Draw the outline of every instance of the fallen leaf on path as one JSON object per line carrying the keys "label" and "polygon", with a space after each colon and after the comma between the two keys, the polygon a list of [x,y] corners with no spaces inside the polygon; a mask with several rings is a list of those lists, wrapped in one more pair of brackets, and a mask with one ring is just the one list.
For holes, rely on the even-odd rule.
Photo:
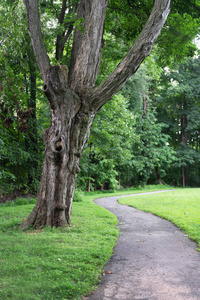
{"label": "fallen leaf on path", "polygon": [[113,274],[113,272],[111,271],[105,271],[106,274]]}
{"label": "fallen leaf on path", "polygon": [[107,274],[113,274],[113,272],[112,271],[108,271],[106,269],[102,275],[105,276]]}

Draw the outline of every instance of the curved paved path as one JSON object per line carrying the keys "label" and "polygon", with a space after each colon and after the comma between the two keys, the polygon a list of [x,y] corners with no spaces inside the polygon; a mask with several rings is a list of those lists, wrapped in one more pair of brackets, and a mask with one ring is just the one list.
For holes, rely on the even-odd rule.
{"label": "curved paved path", "polygon": [[90,300],[186,300],[200,300],[200,252],[196,251],[197,245],[189,239],[184,233],[171,223],[153,215],[139,211],[133,208],[123,205],[118,204],[117,199],[125,196],[112,197],[96,199],[95,203],[104,207],[116,215],[119,221],[119,225],[120,235],[112,257],[104,269],[112,272],[112,274],[106,273],[101,282],[97,290],[89,297],[84,298]]}

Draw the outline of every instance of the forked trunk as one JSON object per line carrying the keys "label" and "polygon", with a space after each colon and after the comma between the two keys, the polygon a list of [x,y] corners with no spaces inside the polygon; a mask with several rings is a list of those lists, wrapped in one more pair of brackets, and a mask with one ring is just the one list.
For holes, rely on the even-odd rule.
{"label": "forked trunk", "polygon": [[85,144],[89,135],[91,125],[95,114],[89,111],[80,100],[76,94],[67,87],[67,68],[63,66],[50,67],[47,83],[43,87],[44,92],[48,98],[51,110],[51,124],[49,128],[43,131],[43,139],[45,146],[45,156],[42,177],[36,205],[29,217],[20,227],[25,228],[31,225],[38,228],[44,225],[58,227],[62,227],[70,223],[70,218],[73,198],[77,174],[80,170],[79,163],[83,150]]}

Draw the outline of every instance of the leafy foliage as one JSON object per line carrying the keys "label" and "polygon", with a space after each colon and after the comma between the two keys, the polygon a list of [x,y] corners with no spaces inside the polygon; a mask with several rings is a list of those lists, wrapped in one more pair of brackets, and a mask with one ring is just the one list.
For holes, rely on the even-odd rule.
{"label": "leafy foliage", "polygon": [[127,102],[121,94],[117,94],[111,101],[101,108],[100,112],[97,115],[93,124],[90,136],[81,161],[81,168],[82,170],[78,179],[78,184],[82,184],[82,187],[86,188],[90,179],[91,183],[91,188],[117,188],[118,182],[116,179],[119,175],[120,170],[126,167],[132,157],[131,149],[132,147],[132,142],[135,137],[133,126],[135,118],[131,112],[127,108]]}
{"label": "leafy foliage", "polygon": [[5,18],[1,18],[2,33],[0,60],[0,137],[2,146],[0,152],[0,193],[10,193],[15,191],[19,191],[27,193],[36,191],[38,186],[40,174],[40,166],[38,154],[41,148],[37,147],[42,143],[37,143],[40,139],[37,135],[36,106],[36,84],[37,70],[28,32],[23,3],[21,1],[10,3],[6,6],[0,5],[1,11]]}
{"label": "leafy foliage", "polygon": [[[170,137],[170,143],[175,150],[177,159],[173,166],[174,171],[177,175],[177,182],[182,179],[183,185],[198,183],[199,144],[199,127],[200,123],[199,114],[199,98],[200,94],[199,85],[199,58],[190,59],[190,58],[183,63],[175,67],[171,70],[165,70],[161,81],[160,94],[156,99],[159,113],[159,119],[165,122],[168,126],[167,130]],[[183,177],[185,174],[185,182],[183,182]],[[182,168],[182,172],[180,167],[186,167],[186,169]],[[179,167],[179,171],[177,171],[177,167]],[[192,175],[188,175],[190,171]],[[196,180],[194,177],[196,172]]]}
{"label": "leafy foliage", "polygon": [[[200,7],[197,1],[172,1],[171,13],[154,48],[153,53],[145,62],[139,70],[127,83],[121,92],[102,108],[96,117],[81,163],[81,172],[78,178],[78,187],[84,189],[115,189],[123,187],[157,181],[155,168],[159,169],[161,179],[169,183],[180,184],[182,180],[182,166],[187,177],[186,184],[195,185],[200,184],[198,177],[199,171],[199,127],[200,123],[199,114],[199,57],[192,58],[196,50],[194,39],[198,32],[199,28]],[[9,193],[19,190],[27,193],[36,191],[39,181],[44,153],[41,137],[42,130],[49,126],[49,108],[41,90],[42,82],[34,60],[27,25],[23,1],[0,1],[1,16],[0,45],[0,183],[1,193]],[[153,5],[153,1],[134,1],[130,0],[122,1],[109,0],[105,26],[104,37],[103,57],[97,85],[114,69],[138,35],[147,20]],[[84,18],[77,19],[77,0],[68,2],[62,19],[62,1],[39,1],[43,35],[48,52],[56,55],[51,55],[51,60],[58,63],[69,65],[72,46],[72,39],[74,28],[83,31]],[[144,119],[144,98],[146,98],[148,109]],[[55,40],[58,42],[61,52],[54,48]],[[181,118],[187,121],[181,130]],[[192,57],[183,62],[185,56]],[[161,67],[168,65],[162,73]],[[183,63],[175,65],[174,61]]]}

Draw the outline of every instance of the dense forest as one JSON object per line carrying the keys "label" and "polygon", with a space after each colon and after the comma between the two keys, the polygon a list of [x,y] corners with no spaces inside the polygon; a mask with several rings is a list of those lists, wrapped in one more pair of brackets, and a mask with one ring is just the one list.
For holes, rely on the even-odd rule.
{"label": "dense forest", "polygon": [[[138,71],[129,79],[125,85],[108,103],[103,106],[96,116],[92,126],[90,135],[83,153],[80,164],[81,171],[78,175],[77,184],[77,189],[90,191],[94,190],[115,189],[152,183],[163,183],[181,186],[200,186],[200,58],[198,52],[198,36],[200,21],[200,5],[195,1],[173,1],[171,12],[154,48],[151,54],[143,63]],[[0,24],[0,157],[0,195],[19,193],[36,193],[38,188],[41,175],[44,156],[44,147],[41,136],[43,130],[49,127],[50,121],[50,110],[45,96],[42,91],[42,80],[35,59],[29,35],[25,9],[22,1],[7,0],[0,2],[1,15]],[[149,15],[153,1],[114,1],[109,1],[105,25],[104,42],[100,72],[97,79],[97,84],[110,73],[123,57]],[[43,35],[49,52],[53,54],[54,35],[57,35],[56,45],[63,43],[63,53],[62,57],[57,46],[55,64],[59,61],[64,64],[68,64],[72,46],[72,40],[74,28],[82,29],[82,19],[76,20],[77,12],[77,1],[68,1],[67,14],[64,21],[59,14],[60,1],[50,1],[40,0],[40,5],[43,27]],[[137,6],[137,14],[132,15],[131,10]]]}

